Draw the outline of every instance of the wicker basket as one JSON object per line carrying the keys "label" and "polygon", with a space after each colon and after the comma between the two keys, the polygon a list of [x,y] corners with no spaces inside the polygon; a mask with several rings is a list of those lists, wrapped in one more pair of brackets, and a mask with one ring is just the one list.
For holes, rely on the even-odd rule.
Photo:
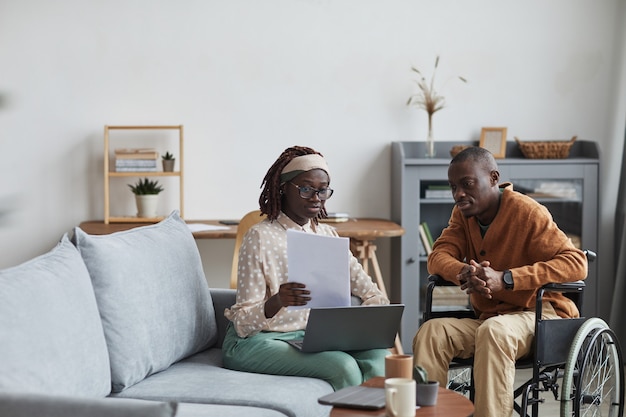
{"label": "wicker basket", "polygon": [[450,149],[450,153],[451,157],[454,157],[459,153],[465,149],[470,147],[471,146],[463,145],[455,145]]}
{"label": "wicker basket", "polygon": [[517,142],[522,153],[526,158],[533,159],[563,159],[568,157],[572,145],[577,138],[577,136],[573,136],[569,141],[540,141],[522,142],[515,136],[515,141]]}

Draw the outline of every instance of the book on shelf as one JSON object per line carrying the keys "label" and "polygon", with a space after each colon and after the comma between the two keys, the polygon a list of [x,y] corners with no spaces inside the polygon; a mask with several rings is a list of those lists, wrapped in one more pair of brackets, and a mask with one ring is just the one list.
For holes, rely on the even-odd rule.
{"label": "book on shelf", "polygon": [[157,159],[122,159],[120,160],[116,159],[115,164],[115,171],[120,172],[157,172]]}
{"label": "book on shelf", "polygon": [[450,190],[433,190],[427,189],[425,192],[425,197],[426,199],[435,198],[451,198],[452,194]]}
{"label": "book on shelf", "polygon": [[422,241],[421,237],[420,235],[419,244],[419,255],[422,256],[427,256],[427,252],[425,247]]}
{"label": "book on shelf", "polygon": [[427,186],[424,197],[427,198],[451,198],[452,196],[451,189],[449,185],[441,184],[432,184]]}
{"label": "book on shelf", "polygon": [[157,167],[157,159],[116,159],[115,163],[116,167]]}
{"label": "book on shelf", "polygon": [[578,198],[576,187],[574,183],[563,181],[547,181],[539,183],[539,186],[534,189],[535,196],[542,196],[560,198],[569,198],[574,199]]}
{"label": "book on shelf", "polygon": [[432,234],[428,225],[426,222],[422,222],[421,225],[423,228],[430,246],[432,247],[434,244],[434,240],[432,236]]}
{"label": "book on shelf", "polygon": [[142,159],[155,160],[159,158],[159,153],[155,149],[151,148],[119,148],[114,150],[115,158],[118,159],[136,159],[134,160]]}
{"label": "book on shelf", "polygon": [[157,167],[116,167],[114,172],[158,172]]}
{"label": "book on shelf", "polygon": [[425,251],[426,251],[426,255],[430,255],[431,252],[432,254],[432,246],[429,241],[428,237],[426,234],[424,227],[424,223],[423,223],[419,225],[419,229],[420,239],[421,241]]}

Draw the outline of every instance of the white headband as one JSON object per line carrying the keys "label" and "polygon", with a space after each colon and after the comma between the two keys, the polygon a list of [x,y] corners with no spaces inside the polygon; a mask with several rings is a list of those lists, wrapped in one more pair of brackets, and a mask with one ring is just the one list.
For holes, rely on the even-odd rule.
{"label": "white headband", "polygon": [[298,156],[293,159],[285,166],[281,172],[281,182],[286,182],[303,172],[309,171],[315,169],[323,169],[328,175],[329,173],[328,165],[322,156],[318,154],[307,154],[309,155]]}

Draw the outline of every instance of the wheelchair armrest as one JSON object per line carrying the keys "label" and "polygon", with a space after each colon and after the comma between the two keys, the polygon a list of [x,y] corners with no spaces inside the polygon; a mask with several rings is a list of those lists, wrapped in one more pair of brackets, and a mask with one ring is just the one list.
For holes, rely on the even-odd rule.
{"label": "wheelchair armrest", "polygon": [[[586,284],[581,280],[573,282],[555,283],[547,283],[538,290],[536,300],[536,313],[537,317],[541,317],[543,296],[545,292],[559,292],[564,294],[573,301],[576,305],[580,314],[582,314],[583,298],[584,291]],[[588,262],[595,262],[597,255],[593,250],[583,250]]]}
{"label": "wheelchair armrest", "polygon": [[473,309],[465,309],[442,311],[433,311],[433,295],[434,289],[438,286],[456,286],[455,283],[448,281],[437,275],[429,275],[428,279],[428,283],[425,300],[425,305],[423,313],[423,322],[433,318],[447,317],[462,318],[476,318]]}
{"label": "wheelchair armrest", "polygon": [[575,303],[580,313],[582,314],[583,296],[586,285],[582,280],[573,282],[555,283],[548,283],[541,287],[537,293],[536,302],[536,313],[537,317],[541,317],[543,296],[545,292],[558,292],[563,293]]}
{"label": "wheelchair armrest", "polygon": [[542,287],[545,291],[552,292],[577,292],[582,290],[586,285],[584,281],[580,280],[574,282],[554,283],[550,283],[546,284]]}
{"label": "wheelchair armrest", "polygon": [[588,262],[593,262],[596,260],[597,256],[597,255],[594,251],[590,250],[583,250],[587,258]]}
{"label": "wheelchair armrest", "polygon": [[429,275],[428,279],[429,283],[429,288],[432,284],[433,288],[435,286],[455,286],[456,284],[446,280],[441,277],[442,276],[436,275]]}

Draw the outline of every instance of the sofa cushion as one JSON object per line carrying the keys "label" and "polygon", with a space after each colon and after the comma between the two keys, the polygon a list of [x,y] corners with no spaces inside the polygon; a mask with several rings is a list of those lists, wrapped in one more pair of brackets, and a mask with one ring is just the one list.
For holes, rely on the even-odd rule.
{"label": "sofa cushion", "polygon": [[65,234],[56,247],[49,252],[17,266],[0,271],[0,391],[16,391],[68,395],[105,397],[110,392],[111,384],[107,347],[89,275],[80,255]]}
{"label": "sofa cushion", "polygon": [[222,364],[222,349],[212,348],[180,361],[166,370],[150,376],[137,384],[122,392],[111,394],[117,397],[164,401],[175,400],[181,403],[208,403],[272,409],[291,417],[328,417],[331,407],[317,403],[317,399],[333,391],[331,384],[320,379],[305,377],[273,375],[243,372],[226,369]]}
{"label": "sofa cushion", "polygon": [[113,391],[119,392],[152,374],[165,369],[179,360],[213,345],[217,339],[217,327],[210,293],[204,274],[198,249],[192,234],[176,211],[159,223],[101,236],[88,235],[79,228],[75,229],[75,242],[90,273],[104,329],[110,356]]}
{"label": "sofa cushion", "polygon": [[63,396],[31,395],[4,393],[0,392],[0,415],[14,417],[108,417],[112,416],[135,417],[175,417],[177,409],[177,402],[159,402],[131,399],[104,398],[90,399]]}

